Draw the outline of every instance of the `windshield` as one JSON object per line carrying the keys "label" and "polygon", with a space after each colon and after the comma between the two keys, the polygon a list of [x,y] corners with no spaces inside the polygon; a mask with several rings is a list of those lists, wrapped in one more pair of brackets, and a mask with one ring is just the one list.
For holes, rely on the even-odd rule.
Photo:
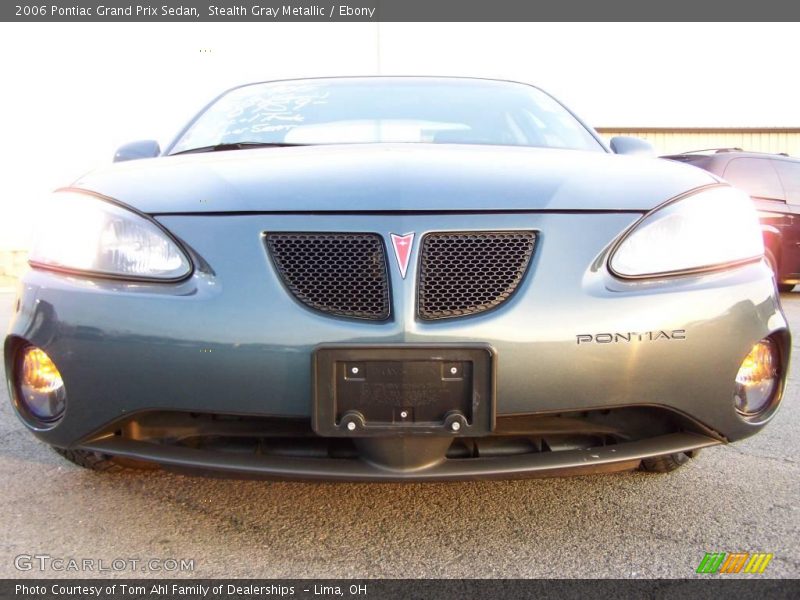
{"label": "windshield", "polygon": [[249,85],[229,91],[204,111],[178,139],[169,153],[185,152],[192,149],[239,143],[288,144],[389,143],[434,143],[511,145],[603,151],[602,145],[564,107],[542,91],[527,85],[483,80],[345,79],[291,81]]}

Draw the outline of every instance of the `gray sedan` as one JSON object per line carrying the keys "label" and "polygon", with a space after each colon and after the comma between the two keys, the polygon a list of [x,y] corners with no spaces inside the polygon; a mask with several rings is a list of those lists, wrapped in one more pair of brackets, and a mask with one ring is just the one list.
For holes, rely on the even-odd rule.
{"label": "gray sedan", "polygon": [[689,460],[701,448],[752,436],[770,421],[781,403],[791,338],[764,254],[757,216],[748,197],[705,171],[643,155],[638,141],[616,137],[610,147],[565,107],[538,88],[512,82],[448,78],[342,78],[283,81],[241,86],[216,98],[162,151],[154,141],[120,147],[114,162],[53,193],[29,259],[3,352],[15,412],[32,433],[76,464],[99,470],[154,465],[190,472],[278,478],[369,480],[432,480],[523,476],[633,469],[668,472]]}

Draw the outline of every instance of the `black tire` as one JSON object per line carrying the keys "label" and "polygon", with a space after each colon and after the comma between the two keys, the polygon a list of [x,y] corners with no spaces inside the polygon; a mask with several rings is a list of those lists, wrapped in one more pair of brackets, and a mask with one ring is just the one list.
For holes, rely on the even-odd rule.
{"label": "black tire", "polygon": [[777,286],[779,291],[783,293],[787,293],[792,291],[796,285],[792,284],[778,284]]}
{"label": "black tire", "polygon": [[53,447],[54,451],[71,462],[81,467],[100,472],[112,473],[124,470],[126,467],[116,462],[111,456],[97,452],[78,449],[66,449]]}
{"label": "black tire", "polygon": [[658,473],[666,473],[674,471],[688,463],[690,459],[696,457],[700,450],[682,452],[642,459],[640,466],[640,470],[647,472]]}

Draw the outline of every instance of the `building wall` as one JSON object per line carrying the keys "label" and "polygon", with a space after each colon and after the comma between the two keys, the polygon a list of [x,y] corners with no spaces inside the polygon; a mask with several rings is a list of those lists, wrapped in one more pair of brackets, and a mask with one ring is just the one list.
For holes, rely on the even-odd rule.
{"label": "building wall", "polygon": [[617,128],[596,128],[607,141],[618,135],[639,137],[647,140],[654,145],[659,155],[673,154],[695,150],[715,148],[740,148],[744,150],[771,153],[786,153],[793,156],[800,156],[800,128],[764,129],[749,128],[735,129],[684,129],[615,127]]}

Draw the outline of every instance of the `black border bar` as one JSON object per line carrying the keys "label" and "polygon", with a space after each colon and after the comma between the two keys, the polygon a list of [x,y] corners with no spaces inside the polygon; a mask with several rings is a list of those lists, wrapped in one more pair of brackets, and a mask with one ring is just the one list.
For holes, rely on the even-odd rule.
{"label": "black border bar", "polygon": [[783,22],[800,20],[800,3],[783,0],[761,0],[757,2],[732,2],[726,0],[388,0],[50,0],[4,0],[0,4],[0,22],[332,22],[555,22],[559,21],[624,22],[659,21],[684,22]]}
{"label": "black border bar", "polygon": [[[676,598],[721,599],[793,599],[800,596],[800,582],[796,579],[726,579],[724,575],[705,575],[698,579],[684,580],[625,580],[603,579],[599,580],[439,579],[351,579],[320,580],[300,579],[259,580],[187,579],[94,579],[0,580],[0,599],[75,600],[196,600],[234,599],[239,600],[290,599],[340,600],[344,599],[430,599],[445,600],[534,598],[538,600],[584,600],[588,598],[642,599],[665,600]],[[39,593],[21,593],[17,586],[38,587]],[[85,588],[85,593],[69,593],[69,590]],[[601,560],[603,556],[599,555],[586,560]]]}

